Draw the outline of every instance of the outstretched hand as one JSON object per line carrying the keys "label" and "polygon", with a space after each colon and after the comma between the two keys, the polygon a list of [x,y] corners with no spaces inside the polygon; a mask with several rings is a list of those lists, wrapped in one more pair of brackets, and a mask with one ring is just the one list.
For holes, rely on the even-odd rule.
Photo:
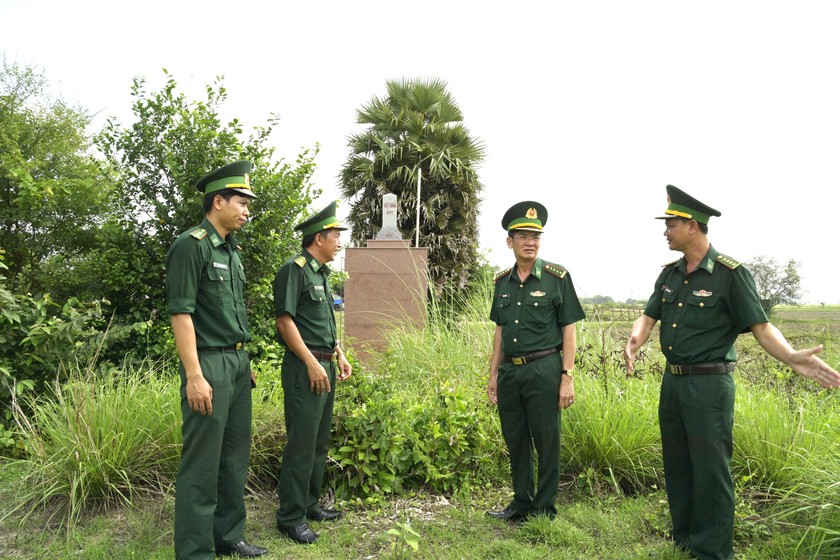
{"label": "outstretched hand", "polygon": [[824,349],[823,344],[813,348],[801,350],[793,353],[789,355],[790,365],[796,373],[814,380],[825,388],[840,387],[840,374],[822,360],[815,355],[821,353]]}

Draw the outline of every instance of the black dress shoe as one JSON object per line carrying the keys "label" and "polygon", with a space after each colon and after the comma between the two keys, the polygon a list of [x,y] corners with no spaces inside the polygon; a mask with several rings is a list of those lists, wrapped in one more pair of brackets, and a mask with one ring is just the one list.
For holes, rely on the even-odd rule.
{"label": "black dress shoe", "polygon": [[292,540],[300,544],[312,544],[316,542],[319,537],[306,523],[302,524],[292,528],[277,524],[277,529],[282,533]]}
{"label": "black dress shoe", "polygon": [[248,558],[261,556],[267,553],[267,549],[251,544],[244,540],[232,545],[224,545],[216,546],[215,550],[216,556],[231,556],[236,555]]}
{"label": "black dress shoe", "polygon": [[341,511],[323,508],[319,508],[319,509],[313,512],[309,512],[305,515],[307,519],[313,521],[333,521],[339,519],[343,515]]}
{"label": "black dress shoe", "polygon": [[503,510],[499,511],[487,511],[487,515],[491,518],[510,522],[519,522],[525,520],[528,516],[525,514],[521,514],[511,507],[507,507]]}

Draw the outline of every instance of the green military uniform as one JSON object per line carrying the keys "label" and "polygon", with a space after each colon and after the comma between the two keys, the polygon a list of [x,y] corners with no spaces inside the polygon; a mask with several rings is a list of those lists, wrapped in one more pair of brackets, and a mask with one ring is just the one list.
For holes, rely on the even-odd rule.
{"label": "green military uniform", "polygon": [[[169,249],[166,259],[168,311],[171,315],[186,314],[192,315],[199,361],[203,375],[213,390],[213,414],[205,416],[192,410],[187,400],[185,367],[180,363],[183,449],[176,484],[175,525],[175,556],[180,559],[209,559],[215,557],[215,547],[243,542],[245,520],[244,491],[249,463],[251,426],[251,394],[249,357],[243,346],[251,337],[244,303],[245,275],[237,243],[233,235],[222,238],[209,220],[205,219],[201,224],[181,234]],[[251,163],[237,162],[205,176],[199,183],[199,191],[216,192],[212,182],[233,176],[230,189],[244,196],[254,197],[245,177]],[[223,180],[215,186],[226,184]]]}
{"label": "green military uniform", "polygon": [[[304,248],[301,253],[285,262],[277,272],[274,283],[275,317],[290,314],[307,348],[316,353],[329,378],[331,391],[321,394],[311,391],[306,365],[294,352],[287,350],[284,355],[281,369],[287,437],[279,477],[279,496],[280,506],[276,513],[277,525],[290,528],[304,524],[306,514],[318,511],[329,446],[335,392],[336,364],[330,357],[338,344],[332,294],[329,285],[330,268],[326,264],[322,265]],[[336,204],[334,203],[296,227],[304,237],[329,229],[345,230],[335,217]],[[278,332],[279,342],[286,344]]]}
{"label": "green military uniform", "polygon": [[[659,414],[667,492],[673,525],[673,537],[679,547],[689,549],[702,560],[731,560],[734,519],[734,489],[730,470],[735,389],[731,373],[736,358],[734,343],[739,334],[750,331],[750,326],[767,321],[751,273],[742,265],[711,247],[696,269],[689,274],[685,258],[665,266],[656,282],[654,291],[645,308],[645,315],[660,321],[660,343],[667,362],[660,395]],[[670,204],[664,218],[685,218],[708,224],[709,216],[721,214],[669,185]]]}
{"label": "green military uniform", "polygon": [[[498,408],[503,435],[509,451],[514,498],[509,507],[519,515],[555,515],[560,471],[560,411],[558,401],[562,369],[562,354],[558,352],[517,364],[508,360],[562,348],[562,328],[585,318],[570,275],[564,267],[537,258],[531,273],[524,282],[520,280],[515,266],[496,277],[490,320],[501,327],[501,349],[505,358],[499,365],[497,381]],[[509,231],[540,231],[548,216],[545,208],[537,203],[528,201],[513,206],[502,221],[502,226]],[[533,450],[536,450],[538,476],[535,494]]]}

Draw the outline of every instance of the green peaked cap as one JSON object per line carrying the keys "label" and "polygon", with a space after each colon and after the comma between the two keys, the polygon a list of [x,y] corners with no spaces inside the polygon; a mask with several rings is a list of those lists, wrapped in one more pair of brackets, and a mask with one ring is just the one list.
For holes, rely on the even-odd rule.
{"label": "green peaked cap", "polygon": [[313,216],[297,225],[294,229],[301,232],[304,237],[329,229],[334,229],[342,231],[349,228],[342,227],[336,215],[338,201],[334,201],[325,208]]}
{"label": "green peaked cap", "polygon": [[546,207],[539,203],[534,201],[522,201],[511,206],[504,215],[501,223],[503,228],[507,231],[517,230],[518,231],[527,231],[542,232],[548,217]]}
{"label": "green peaked cap", "polygon": [[256,195],[252,192],[248,175],[253,166],[250,161],[240,160],[217,169],[209,173],[203,177],[197,182],[196,187],[202,193],[207,194],[227,189],[235,192],[240,195],[256,199]]}
{"label": "green peaked cap", "polygon": [[667,185],[666,190],[668,197],[668,206],[664,213],[667,215],[658,217],[655,219],[683,218],[695,220],[700,223],[707,224],[712,216],[720,217],[722,213],[699,201],[673,185]]}

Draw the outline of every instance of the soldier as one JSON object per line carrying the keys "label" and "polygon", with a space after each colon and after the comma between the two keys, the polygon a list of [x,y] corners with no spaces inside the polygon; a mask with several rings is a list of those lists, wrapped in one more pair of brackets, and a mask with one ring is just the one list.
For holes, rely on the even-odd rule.
{"label": "soldier", "polygon": [[279,340],[286,348],[282,364],[282,380],[287,437],[279,478],[279,508],[275,514],[278,531],[300,544],[313,544],[319,536],[307,524],[306,520],[329,521],[339,519],[341,512],[320,507],[319,502],[330,438],[336,379],[345,381],[352,373],[352,368],[338,344],[332,296],[328,279],[331,270],[326,264],[334,259],[340,247],[340,232],[347,229],[341,226],[336,216],[337,203],[333,202],[316,215],[296,226],[303,236],[301,253],[285,262],[278,271],[274,283],[275,314]]}
{"label": "soldier", "polygon": [[[489,517],[514,522],[536,515],[555,516],[559,479],[560,445],[560,409],[566,409],[574,403],[573,371],[576,349],[575,323],[585,317],[569,273],[564,267],[541,260],[538,255],[543,227],[547,221],[547,211],[541,203],[525,200],[512,206],[502,218],[502,227],[508,232],[507,246],[512,249],[516,260],[514,267],[497,275],[490,318],[496,325],[487,391],[490,401],[498,406],[503,436],[509,450],[514,500],[501,511],[488,511]],[[538,458],[536,493],[534,482],[534,449]]]}
{"label": "soldier", "polygon": [[666,362],[659,403],[659,416],[666,486],[676,545],[703,560],[728,560],[733,558],[734,490],[730,469],[735,392],[732,374],[736,357],[734,342],[739,334],[751,331],[758,342],[770,355],[790,366],[799,374],[813,379],[825,387],[840,387],[840,375],[814,355],[822,351],[822,346],[796,352],[768,319],[762,308],[752,275],[740,262],[718,252],[709,242],[707,236],[710,217],[722,214],[671,185],[667,185],[668,206],[665,212],[665,234],[670,249],[684,254],[682,258],[663,267],[643,314],[634,324],[624,351],[628,373],[633,373],[636,352],[648,339],[656,322],[661,320],[660,343]]}
{"label": "soldier", "polygon": [[255,379],[245,347],[250,335],[244,302],[245,276],[234,233],[240,230],[249,217],[249,204],[254,197],[248,178],[251,162],[239,161],[214,170],[198,181],[197,189],[204,194],[205,218],[201,224],[182,233],[171,246],[166,257],[168,307],[180,364],[183,447],[176,485],[175,524],[174,535],[176,558],[186,560],[211,559],[216,555],[262,556],[266,550],[244,540],[245,512],[244,493],[249,463],[251,432],[251,392]]}

